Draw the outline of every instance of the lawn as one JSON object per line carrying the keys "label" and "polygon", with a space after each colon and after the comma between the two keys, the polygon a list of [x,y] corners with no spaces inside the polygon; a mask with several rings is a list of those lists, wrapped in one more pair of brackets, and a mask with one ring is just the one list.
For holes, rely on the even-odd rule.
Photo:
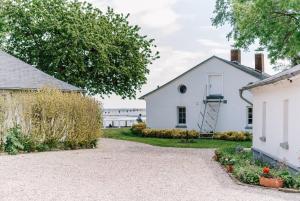
{"label": "lawn", "polygon": [[179,139],[173,139],[151,138],[138,136],[133,134],[129,128],[121,128],[119,129],[104,129],[104,138],[110,138],[114,139],[131,141],[143,143],[152,145],[156,146],[167,147],[191,148],[222,148],[236,146],[240,145],[247,148],[251,147],[252,143],[251,141],[238,141],[240,142],[234,141],[215,140],[211,139],[196,139],[195,142],[189,143],[184,143]]}

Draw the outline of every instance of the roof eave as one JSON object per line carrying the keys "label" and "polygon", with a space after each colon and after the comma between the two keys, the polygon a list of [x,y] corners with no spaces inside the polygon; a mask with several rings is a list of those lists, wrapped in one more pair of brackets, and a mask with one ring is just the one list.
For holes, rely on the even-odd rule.
{"label": "roof eave", "polygon": [[[37,91],[41,89],[42,88],[30,88],[14,87],[0,87],[0,90],[5,90],[20,91]],[[59,90],[65,92],[77,92],[86,93],[87,91],[83,89],[74,89],[76,90],[68,89],[62,89],[56,88]]]}
{"label": "roof eave", "polygon": [[[164,84],[160,87],[149,92],[138,98],[140,100],[145,100],[145,96],[146,97],[159,90],[165,86],[179,78],[196,68],[208,61],[212,59],[213,58],[215,58],[221,61],[238,69],[246,73],[247,73],[252,76],[257,78],[258,79],[262,80],[267,78],[270,76],[267,74],[265,74],[257,72],[255,74],[250,72],[246,70],[241,69],[246,67],[241,66],[238,68],[239,67],[235,66],[239,64],[235,64],[227,60],[214,55],[207,59],[183,73],[166,83]],[[254,69],[253,69],[254,71],[256,70]]]}
{"label": "roof eave", "polygon": [[263,79],[262,81],[255,83],[251,84],[242,88],[244,90],[248,90],[258,87],[264,86],[278,82],[283,80],[288,79],[295,76],[300,74],[300,71],[297,71],[295,72],[283,75],[274,79],[264,81]]}

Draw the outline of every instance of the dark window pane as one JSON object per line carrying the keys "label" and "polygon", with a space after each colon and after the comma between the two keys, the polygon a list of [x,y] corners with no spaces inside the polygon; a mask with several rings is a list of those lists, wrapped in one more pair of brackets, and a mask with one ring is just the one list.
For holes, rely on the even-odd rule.
{"label": "dark window pane", "polygon": [[184,107],[178,107],[178,123],[181,124],[186,124],[186,108]]}
{"label": "dark window pane", "polygon": [[247,118],[247,122],[248,124],[252,124],[253,122],[253,109],[249,107],[249,108],[246,109],[248,110],[247,113],[248,111]]}

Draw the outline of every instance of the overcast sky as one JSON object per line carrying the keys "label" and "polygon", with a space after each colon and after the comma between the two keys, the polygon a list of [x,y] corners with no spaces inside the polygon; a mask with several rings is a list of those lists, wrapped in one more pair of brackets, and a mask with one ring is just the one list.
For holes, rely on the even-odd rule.
{"label": "overcast sky", "polygon": [[[213,15],[215,0],[206,0],[204,1],[196,0],[106,0],[87,0],[104,11],[109,6],[115,9],[116,12],[127,14],[130,13],[130,23],[139,25],[142,28],[141,33],[149,36],[149,38],[154,38],[159,51],[161,58],[157,60],[149,67],[150,71],[147,84],[143,86],[142,91],[137,93],[137,97],[148,92],[165,83],[206,59],[214,55],[227,59],[229,58],[232,41],[227,40],[226,35],[229,31],[230,27],[222,27],[217,29],[211,26],[211,18]],[[120,108],[137,107],[141,108],[145,107],[145,102],[141,100],[123,100],[115,95],[109,98],[105,98],[102,102],[105,108]],[[247,51],[242,51],[242,64],[252,67],[254,63],[255,45]],[[275,74],[268,60],[266,60],[266,73]]]}

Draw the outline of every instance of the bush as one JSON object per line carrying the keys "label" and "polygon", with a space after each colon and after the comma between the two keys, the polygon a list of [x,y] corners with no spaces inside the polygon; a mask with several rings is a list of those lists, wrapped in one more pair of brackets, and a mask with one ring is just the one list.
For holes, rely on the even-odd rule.
{"label": "bush", "polygon": [[261,172],[261,167],[259,167],[251,165],[247,165],[245,166],[235,166],[233,174],[242,182],[249,184],[259,185],[259,179]]}
{"label": "bush", "polygon": [[146,129],[142,130],[142,136],[147,137],[167,138],[175,138],[190,139],[194,139],[199,137],[199,132],[198,132],[194,130],[190,130],[174,129]]}
{"label": "bush", "polygon": [[[20,125],[18,133],[22,136],[22,143],[24,151],[28,152],[37,150],[42,151],[53,149],[61,149],[92,148],[96,146],[96,143],[101,134],[102,119],[100,105],[93,99],[78,93],[64,93],[55,89],[42,89],[42,90],[31,92],[16,92],[9,96],[10,101],[5,101],[6,104],[1,105],[1,113],[0,117],[3,115],[8,117],[1,122],[0,138],[4,141],[3,134],[8,128],[10,133],[15,130],[9,130],[12,126],[17,124]],[[15,141],[15,138],[10,139]]]}
{"label": "bush", "polygon": [[134,134],[141,135],[143,130],[146,129],[146,124],[143,122],[139,122],[141,123],[134,124],[132,125],[131,130],[133,133]]}
{"label": "bush", "polygon": [[284,183],[284,187],[289,188],[293,188],[295,189],[300,188],[300,176],[293,175],[289,172],[286,170],[281,170],[283,171],[278,171],[275,176],[276,176],[282,179]]}
{"label": "bush", "polygon": [[213,137],[215,139],[223,140],[236,141],[251,141],[252,139],[252,134],[248,132],[238,131],[230,131],[226,132],[219,132],[214,134]]}
{"label": "bush", "polygon": [[23,150],[24,148],[22,140],[21,131],[20,127],[18,126],[12,127],[14,128],[9,129],[5,135],[4,144],[4,151],[8,153],[13,155],[19,153],[19,151]]}

